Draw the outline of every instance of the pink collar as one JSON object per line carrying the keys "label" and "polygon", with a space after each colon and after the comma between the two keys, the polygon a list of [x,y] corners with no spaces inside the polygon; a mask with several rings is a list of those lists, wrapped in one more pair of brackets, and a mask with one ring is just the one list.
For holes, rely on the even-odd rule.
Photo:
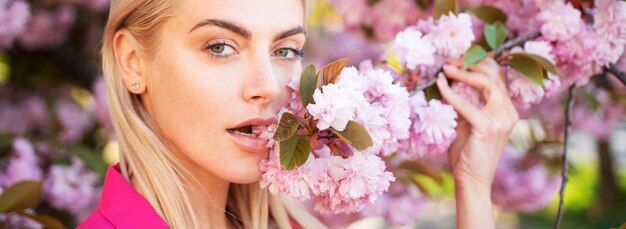
{"label": "pink collar", "polygon": [[157,213],[145,198],[139,194],[123,176],[120,172],[119,163],[108,168],[108,169],[103,187],[101,199],[97,210],[84,222],[82,226],[90,227],[87,225],[95,226],[105,223],[116,228],[153,228],[157,229],[169,227],[161,217]]}

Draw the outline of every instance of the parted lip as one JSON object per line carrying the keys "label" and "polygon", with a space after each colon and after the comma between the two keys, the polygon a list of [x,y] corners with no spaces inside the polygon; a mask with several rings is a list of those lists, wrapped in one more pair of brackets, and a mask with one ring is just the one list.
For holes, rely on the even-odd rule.
{"label": "parted lip", "polygon": [[[257,136],[250,136],[241,134],[237,134],[228,130],[230,138],[237,146],[246,151],[251,152],[263,154],[270,152],[267,146],[268,140]],[[276,123],[276,118],[252,117],[236,124],[234,127],[229,129],[234,129],[249,126],[267,126]]]}
{"label": "parted lip", "polygon": [[248,126],[267,126],[273,124],[277,122],[277,119],[274,117],[270,117],[266,118],[262,117],[252,117],[247,119],[246,119],[234,125],[233,127],[232,127],[228,129],[234,129],[243,127]]}

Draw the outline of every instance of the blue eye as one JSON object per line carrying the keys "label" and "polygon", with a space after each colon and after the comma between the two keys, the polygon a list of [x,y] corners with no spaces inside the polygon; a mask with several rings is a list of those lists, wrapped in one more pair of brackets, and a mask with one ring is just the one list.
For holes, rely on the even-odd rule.
{"label": "blue eye", "polygon": [[225,42],[221,41],[214,41],[216,42],[211,42],[205,45],[205,49],[209,52],[212,57],[217,58],[224,58],[232,55],[237,53],[235,49],[230,45]]}
{"label": "blue eye", "polygon": [[274,54],[276,56],[290,60],[294,60],[302,57],[303,56],[303,52],[300,50],[292,48],[282,48],[275,51]]}
{"label": "blue eye", "polygon": [[212,45],[210,48],[211,51],[215,53],[220,54],[226,49],[226,46],[222,44],[218,44],[216,45]]}

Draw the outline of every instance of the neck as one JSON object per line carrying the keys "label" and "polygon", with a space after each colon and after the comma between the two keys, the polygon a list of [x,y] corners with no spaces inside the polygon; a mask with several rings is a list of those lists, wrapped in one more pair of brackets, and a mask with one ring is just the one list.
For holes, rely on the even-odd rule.
{"label": "neck", "polygon": [[188,179],[190,183],[189,186],[189,195],[192,206],[201,225],[205,228],[230,228],[226,215],[226,207],[228,196],[229,187],[230,183],[224,180],[218,178],[209,173],[205,170],[196,166],[187,166],[191,175],[195,177],[189,178]]}
{"label": "neck", "polygon": [[[193,212],[198,220],[202,228],[231,228],[226,216],[226,207],[230,183],[211,174],[188,158],[183,156],[178,158],[182,165],[186,168],[192,177],[187,177],[188,184],[186,184],[190,201],[192,205]],[[144,191],[134,185],[134,187],[138,193],[144,196]],[[136,184],[137,181],[135,176],[131,176],[130,179],[132,184]]]}

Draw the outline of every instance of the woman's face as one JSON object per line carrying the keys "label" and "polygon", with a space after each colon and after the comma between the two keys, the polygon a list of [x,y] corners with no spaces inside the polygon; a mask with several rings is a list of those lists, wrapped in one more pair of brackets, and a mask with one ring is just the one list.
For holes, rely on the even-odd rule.
{"label": "woman's face", "polygon": [[150,115],[156,122],[167,142],[188,169],[196,176],[213,176],[226,181],[238,183],[250,183],[260,179],[259,161],[268,156],[267,142],[256,137],[251,131],[251,126],[263,126],[275,121],[275,116],[286,100],[286,85],[292,77],[301,71],[300,51],[305,42],[302,2],[295,0],[276,0],[270,1],[248,0],[227,1],[213,0],[209,1],[180,1],[181,7],[171,19],[166,22],[160,33],[160,39],[155,57],[145,66],[148,72],[146,92],[140,96]]}

